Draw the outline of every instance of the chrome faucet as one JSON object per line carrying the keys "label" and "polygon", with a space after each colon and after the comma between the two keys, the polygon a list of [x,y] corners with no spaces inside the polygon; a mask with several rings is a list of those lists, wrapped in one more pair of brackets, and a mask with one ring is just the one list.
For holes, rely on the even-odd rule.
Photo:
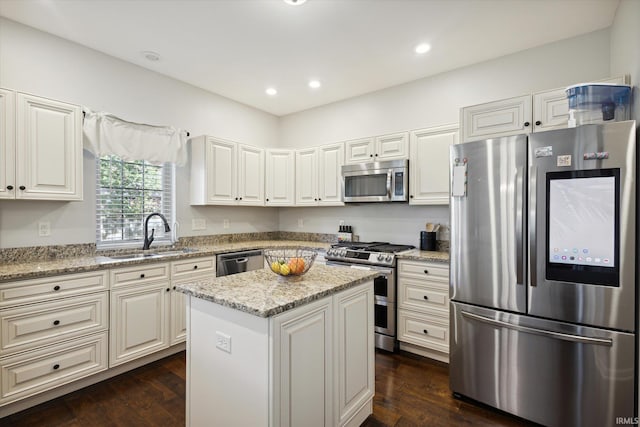
{"label": "chrome faucet", "polygon": [[152,213],[147,216],[144,222],[144,241],[143,250],[148,250],[150,246],[154,239],[154,235],[155,229],[152,229],[151,236],[148,236],[148,223],[151,217],[156,216],[160,217],[164,223],[165,232],[171,231],[170,227],[166,219],[162,214],[158,213]]}

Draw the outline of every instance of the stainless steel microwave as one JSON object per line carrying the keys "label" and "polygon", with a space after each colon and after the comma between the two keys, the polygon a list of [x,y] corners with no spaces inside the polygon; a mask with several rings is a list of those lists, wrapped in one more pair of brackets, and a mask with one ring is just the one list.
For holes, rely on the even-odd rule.
{"label": "stainless steel microwave", "polygon": [[395,161],[376,162],[347,165],[342,166],[342,171],[344,195],[343,202],[404,202],[408,201],[408,160],[393,160]]}

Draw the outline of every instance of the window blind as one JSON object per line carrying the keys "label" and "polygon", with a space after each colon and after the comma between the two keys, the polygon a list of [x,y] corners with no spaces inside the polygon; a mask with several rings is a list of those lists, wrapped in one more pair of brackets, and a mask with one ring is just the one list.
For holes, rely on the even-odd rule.
{"label": "window blind", "polygon": [[149,236],[154,228],[154,243],[162,242],[169,243],[173,241],[175,223],[174,190],[174,165],[170,163],[154,165],[145,161],[124,161],[116,156],[108,155],[97,158],[96,170],[96,245],[101,248],[112,246],[134,245],[138,244],[142,247],[144,232],[144,220],[150,214],[156,212],[163,214],[173,230],[165,233],[161,218],[155,216],[149,220]]}

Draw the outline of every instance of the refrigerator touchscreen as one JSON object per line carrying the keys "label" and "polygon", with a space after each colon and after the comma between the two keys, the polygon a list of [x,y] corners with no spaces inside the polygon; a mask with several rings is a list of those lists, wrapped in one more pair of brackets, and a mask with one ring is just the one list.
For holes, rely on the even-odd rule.
{"label": "refrigerator touchscreen", "polygon": [[[547,251],[548,274],[554,275],[554,270],[562,276],[556,278],[567,281],[585,283],[583,273],[605,273],[615,269],[617,265],[617,217],[618,203],[617,192],[619,176],[614,170],[592,170],[588,171],[557,172],[548,174],[547,181],[548,230]],[[595,281],[605,282],[601,276]]]}

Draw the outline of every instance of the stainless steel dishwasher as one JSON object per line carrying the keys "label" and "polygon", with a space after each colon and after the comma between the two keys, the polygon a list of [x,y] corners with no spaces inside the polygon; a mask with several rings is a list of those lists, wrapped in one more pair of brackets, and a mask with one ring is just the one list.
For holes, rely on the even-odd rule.
{"label": "stainless steel dishwasher", "polygon": [[264,266],[264,258],[262,250],[251,250],[249,251],[244,251],[221,254],[217,256],[217,264],[216,275],[217,277],[235,274],[255,270],[262,269]]}

